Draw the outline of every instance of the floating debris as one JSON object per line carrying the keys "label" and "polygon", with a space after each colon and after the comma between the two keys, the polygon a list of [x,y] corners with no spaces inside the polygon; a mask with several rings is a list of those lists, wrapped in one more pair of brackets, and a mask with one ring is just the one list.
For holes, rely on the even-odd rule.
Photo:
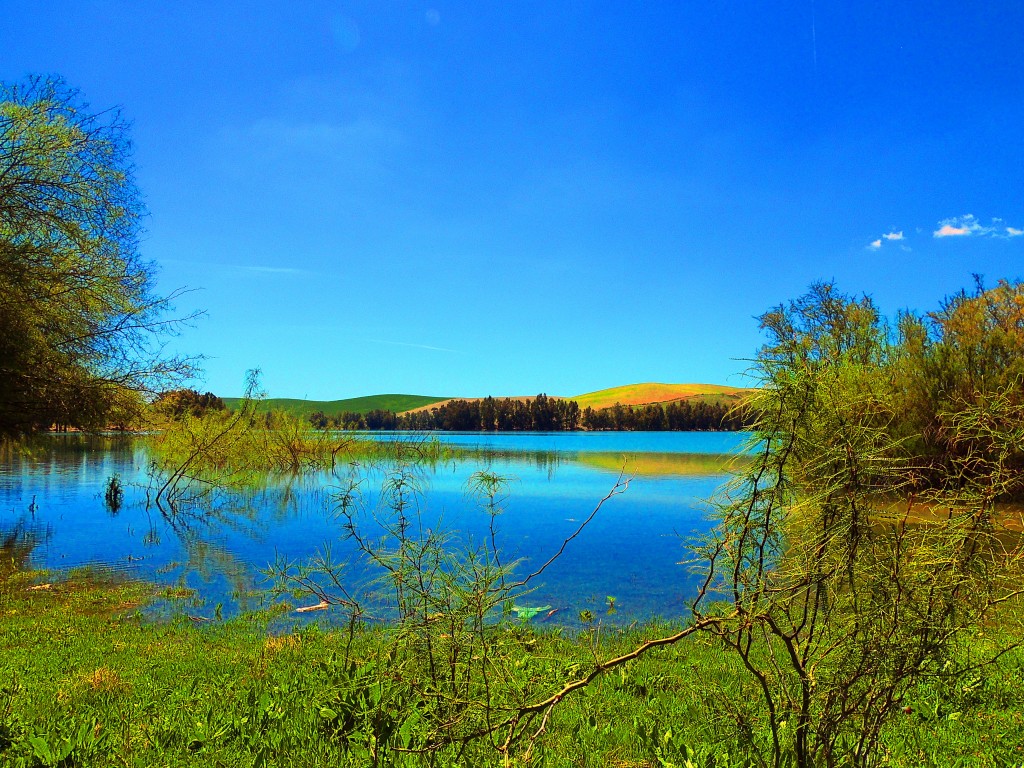
{"label": "floating debris", "polygon": [[295,612],[302,613],[322,610],[326,610],[331,605],[326,601],[322,601],[316,605],[306,606],[295,609]]}
{"label": "floating debris", "polygon": [[520,619],[528,620],[534,617],[539,613],[543,611],[547,611],[553,607],[550,605],[544,605],[546,606],[534,607],[513,606],[511,611],[515,612]]}

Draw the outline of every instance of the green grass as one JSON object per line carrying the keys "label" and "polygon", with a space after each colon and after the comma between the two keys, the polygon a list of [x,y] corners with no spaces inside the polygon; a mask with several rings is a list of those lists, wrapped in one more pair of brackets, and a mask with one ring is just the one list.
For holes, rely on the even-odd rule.
{"label": "green grass", "polygon": [[[377,395],[327,401],[319,401],[289,398],[269,398],[263,401],[265,408],[282,411],[301,418],[307,417],[315,412],[321,411],[330,417],[344,412],[351,412],[363,414],[373,410],[386,410],[401,412],[444,401],[449,398],[404,394],[382,394]],[[242,398],[222,398],[226,407],[233,410],[237,408]]]}
{"label": "green grass", "polygon": [[[371,764],[339,732],[338,713],[352,695],[373,698],[369,659],[381,659],[388,640],[385,629],[359,631],[346,652],[346,634],[308,626],[268,635],[268,615],[253,615],[225,622],[194,623],[184,616],[165,622],[147,619],[139,610],[158,590],[145,584],[109,581],[95,575],[45,576],[48,588],[30,589],[43,575],[17,572],[0,585],[0,766],[314,766]],[[641,768],[688,764],[727,767],[749,765],[740,734],[758,725],[757,691],[732,658],[700,639],[663,649],[608,673],[555,706],[528,762],[521,752],[511,765]],[[885,736],[881,764],[895,766],[1018,766],[1024,764],[1024,690],[1021,685],[1024,656],[1017,651],[975,677],[929,683],[916,691]],[[650,624],[620,632],[594,628],[572,639],[556,632],[514,627],[504,630],[521,676],[510,683],[523,686],[545,670],[551,679],[570,679],[586,670],[595,657],[607,658],[669,630]],[[484,741],[474,741],[460,757],[453,752],[431,764],[426,758],[393,755],[381,765],[500,766],[500,756]],[[389,715],[404,715],[399,700],[382,703]]]}

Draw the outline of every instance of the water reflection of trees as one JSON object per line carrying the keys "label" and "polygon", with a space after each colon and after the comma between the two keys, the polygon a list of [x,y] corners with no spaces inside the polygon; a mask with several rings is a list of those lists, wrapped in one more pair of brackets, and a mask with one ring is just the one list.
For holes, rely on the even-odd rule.
{"label": "water reflection of trees", "polygon": [[33,523],[24,516],[11,526],[0,530],[0,580],[7,580],[16,572],[28,570],[31,556],[36,547],[47,540],[50,535],[50,530],[41,525]]}
{"label": "water reflection of trees", "polygon": [[[310,550],[343,533],[332,515],[332,498],[340,489],[358,484],[365,490],[367,502],[374,505],[387,478],[400,463],[411,480],[428,492],[433,487],[446,494],[452,479],[482,469],[513,477],[521,472],[539,481],[554,481],[559,472],[580,468],[589,473],[617,472],[625,463],[624,454],[473,446],[448,446],[429,441],[405,439],[328,466],[308,466],[299,471],[265,471],[221,476],[213,470],[183,475],[171,494],[156,498],[167,477],[153,460],[157,455],[150,439],[101,436],[65,435],[44,437],[30,453],[8,458],[8,477],[17,487],[23,482],[41,486],[41,501],[49,491],[77,481],[80,488],[97,488],[96,503],[103,505],[102,479],[120,473],[127,489],[120,518],[139,531],[142,547],[179,554],[144,558],[165,563],[157,574],[163,583],[184,583],[193,579],[221,583],[240,606],[252,591],[257,567],[240,538],[258,545],[289,542],[288,533],[275,540],[281,525],[309,515],[318,531],[307,544]],[[679,474],[703,474],[720,458],[683,461]],[[669,454],[660,454],[651,474],[658,474],[674,461]],[[340,557],[349,555],[346,546],[337,544]],[[300,532],[297,539],[300,549],[304,543]],[[463,524],[476,525],[474,517]],[[129,562],[140,559],[128,554]]]}

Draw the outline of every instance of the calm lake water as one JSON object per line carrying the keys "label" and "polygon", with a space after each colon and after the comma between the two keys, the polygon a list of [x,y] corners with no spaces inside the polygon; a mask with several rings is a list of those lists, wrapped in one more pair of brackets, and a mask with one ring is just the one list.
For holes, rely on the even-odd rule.
{"label": "calm lake water", "polygon": [[[583,609],[615,624],[649,617],[681,618],[695,582],[679,562],[686,556],[685,540],[708,529],[704,503],[726,478],[724,467],[748,437],[745,433],[440,433],[437,439],[471,449],[468,459],[416,468],[417,507],[425,526],[449,530],[456,541],[479,540],[487,534],[487,516],[466,489],[474,472],[487,469],[509,479],[503,514],[498,518],[499,540],[505,559],[522,558],[524,573],[543,563],[578,526],[614,485],[621,469],[634,476],[626,492],[611,499],[543,576],[525,604],[557,608],[550,620],[573,625]],[[264,597],[261,570],[276,559],[305,560],[328,544],[339,559],[349,554],[336,513],[337,493],[347,478],[329,476],[273,481],[256,493],[221,499],[217,507],[202,514],[167,516],[147,503],[149,457],[143,440],[100,441],[79,437],[53,436],[29,455],[6,455],[0,465],[0,547],[0,558],[20,554],[36,567],[64,569],[95,565],[171,586],[183,586],[197,591],[190,613],[210,616],[219,604],[224,615],[261,606]],[[346,470],[361,487],[369,521],[389,468],[352,465]],[[107,479],[116,473],[126,485],[121,510],[112,513],[103,500]],[[606,615],[607,596],[615,596],[616,614]],[[400,432],[383,439],[409,439]]]}

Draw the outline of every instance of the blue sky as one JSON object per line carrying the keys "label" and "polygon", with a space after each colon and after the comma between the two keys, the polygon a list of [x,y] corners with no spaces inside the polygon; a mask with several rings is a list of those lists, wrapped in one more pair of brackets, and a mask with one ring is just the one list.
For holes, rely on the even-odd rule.
{"label": "blue sky", "polygon": [[835,279],[846,292],[871,294],[885,311],[930,309],[981,273],[989,280],[1024,277],[1024,4],[1003,0],[972,5],[932,2],[473,3],[465,2],[0,2],[0,79],[11,82],[31,73],[61,74],[98,109],[119,105],[132,121],[138,182],[150,211],[142,253],[160,266],[160,288],[195,287],[178,309],[204,308],[208,315],[174,342],[183,350],[206,354],[204,388],[225,395],[240,393],[246,369],[259,366],[269,395],[326,399],[389,392],[452,395],[574,394],[638,381],[744,383],[742,375],[760,342],[755,316],[822,279]]}

